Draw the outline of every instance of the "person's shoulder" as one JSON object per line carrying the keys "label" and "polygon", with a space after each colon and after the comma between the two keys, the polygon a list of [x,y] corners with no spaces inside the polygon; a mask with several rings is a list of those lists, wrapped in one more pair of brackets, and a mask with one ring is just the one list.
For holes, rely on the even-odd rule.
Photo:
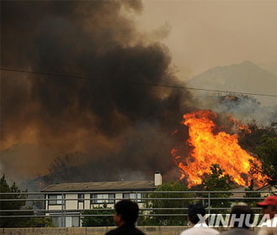
{"label": "person's shoulder", "polygon": [[105,235],[114,235],[119,234],[113,230],[110,231],[106,232]]}
{"label": "person's shoulder", "polygon": [[137,228],[127,228],[123,227],[125,228],[118,228],[111,230],[105,234],[108,235],[121,235],[125,234],[140,235],[145,235],[145,233],[144,233],[140,230]]}
{"label": "person's shoulder", "polygon": [[118,228],[114,229],[113,229],[107,232],[105,235],[114,235],[121,234],[118,232]]}
{"label": "person's shoulder", "polygon": [[188,235],[196,233],[195,232],[195,228],[193,227],[191,228],[189,228],[183,231],[182,231],[180,235]]}
{"label": "person's shoulder", "polygon": [[180,235],[188,235],[189,234],[191,229],[187,229],[183,231],[182,231]]}
{"label": "person's shoulder", "polygon": [[219,234],[221,233],[217,230],[213,228],[210,227],[208,228],[211,233],[212,234],[216,234],[214,235]]}
{"label": "person's shoulder", "polygon": [[205,233],[208,234],[213,235],[217,235],[221,233],[217,230],[213,228],[209,227],[208,227],[206,228],[205,229]]}
{"label": "person's shoulder", "polygon": [[181,235],[188,235],[199,234],[203,233],[211,235],[218,235],[219,233],[218,231],[212,228],[206,227],[193,227],[188,229],[187,229],[182,232]]}
{"label": "person's shoulder", "polygon": [[145,233],[144,233],[140,230],[137,228],[135,228],[136,233],[134,234],[141,235],[145,235]]}
{"label": "person's shoulder", "polygon": [[270,234],[277,235],[277,229],[275,226],[274,228],[268,227],[261,227],[258,231],[258,233],[256,234],[261,235],[268,235]]}

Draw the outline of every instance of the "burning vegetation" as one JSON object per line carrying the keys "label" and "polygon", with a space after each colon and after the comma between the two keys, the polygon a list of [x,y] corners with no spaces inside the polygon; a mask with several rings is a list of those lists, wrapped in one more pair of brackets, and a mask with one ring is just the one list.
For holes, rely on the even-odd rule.
{"label": "burning vegetation", "polygon": [[[191,113],[185,114],[183,124],[188,127],[189,137],[185,144],[191,148],[187,156],[180,154],[179,148],[173,148],[171,152],[178,166],[181,175],[180,180],[185,178],[189,186],[201,184],[205,175],[211,173],[210,167],[215,164],[219,164],[224,171],[224,174],[229,175],[236,184],[243,186],[249,186],[252,180],[256,186],[261,186],[269,177],[262,175],[262,163],[252,155],[243,149],[241,147],[238,142],[238,134],[229,134],[223,131],[216,131],[220,128],[216,124],[215,120],[219,117],[217,114],[211,111],[204,110],[200,110]],[[247,126],[239,125],[237,121],[233,123],[240,129],[245,129]]]}
{"label": "burning vegetation", "polygon": [[[174,73],[170,55],[167,48],[158,41],[137,30],[133,16],[140,13],[143,8],[141,0],[128,1],[124,0],[96,1],[3,1],[1,12],[1,66],[9,69],[1,71],[1,97],[0,170],[16,179],[31,179],[40,175],[46,183],[150,178],[156,169],[162,171],[165,179],[177,179],[179,170],[190,186],[201,183],[204,176],[209,173],[211,164],[219,164],[233,179],[238,185],[248,185],[252,178],[258,186],[267,178],[260,174],[261,162],[240,147],[237,134],[228,134],[220,129],[213,120],[218,117],[215,113],[204,111],[188,113],[197,108],[193,96],[177,78]],[[230,96],[221,102],[227,110],[239,104],[240,100]],[[181,131],[174,135],[168,134],[176,129],[182,113],[186,113]],[[177,147],[171,151],[178,166],[178,170],[170,157],[170,151],[174,145],[182,146],[183,152]],[[246,128],[237,122],[237,129],[241,130]],[[25,74],[21,71],[32,71]],[[180,86],[184,89],[173,89]],[[165,84],[173,85],[165,88]]]}

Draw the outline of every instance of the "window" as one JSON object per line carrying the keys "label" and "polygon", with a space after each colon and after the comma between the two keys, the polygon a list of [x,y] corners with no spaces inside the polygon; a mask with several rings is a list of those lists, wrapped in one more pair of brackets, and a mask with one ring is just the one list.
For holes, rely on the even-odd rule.
{"label": "window", "polygon": [[64,227],[65,225],[65,218],[61,216],[55,216],[51,217],[53,224],[55,227]]}
{"label": "window", "polygon": [[67,214],[70,216],[64,216],[60,214],[52,214],[50,215],[54,226],[57,227],[80,227],[80,215],[75,213],[76,214]]}
{"label": "window", "polygon": [[78,194],[78,203],[81,203],[79,202],[83,203],[84,201],[84,194]]}
{"label": "window", "polygon": [[57,195],[59,194],[51,194],[53,195],[48,195],[48,201],[49,205],[62,205],[63,203],[62,196],[61,194]]}
{"label": "window", "polygon": [[80,218],[75,216],[73,217],[72,218],[72,227],[80,227]]}
{"label": "window", "polygon": [[113,194],[109,193],[111,194],[91,194],[91,204],[105,204],[110,203],[110,204],[115,202],[115,194]]}
{"label": "window", "polygon": [[115,203],[115,199],[114,201],[115,197],[115,194],[108,194],[109,196],[108,195],[109,199],[109,203]]}
{"label": "window", "polygon": [[123,198],[125,199],[129,199],[137,202],[141,202],[142,200],[141,201],[142,196],[141,193],[123,193]]}
{"label": "window", "polygon": [[65,219],[65,227],[79,227],[80,225],[80,221],[78,216],[67,216]]}

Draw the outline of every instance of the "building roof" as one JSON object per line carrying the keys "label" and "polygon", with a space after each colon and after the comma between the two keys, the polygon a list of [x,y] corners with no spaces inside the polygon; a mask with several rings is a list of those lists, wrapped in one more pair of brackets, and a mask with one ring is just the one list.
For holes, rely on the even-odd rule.
{"label": "building roof", "polygon": [[276,188],[277,185],[273,185],[268,184],[266,185],[265,185],[257,189],[257,191],[276,191],[277,190],[277,186]]}
{"label": "building roof", "polygon": [[48,186],[41,191],[44,192],[69,192],[76,191],[74,192],[81,191],[119,191],[123,190],[127,191],[138,190],[151,190],[155,188],[154,183],[153,181],[114,181],[110,182],[91,182],[73,183],[69,183],[53,184]]}

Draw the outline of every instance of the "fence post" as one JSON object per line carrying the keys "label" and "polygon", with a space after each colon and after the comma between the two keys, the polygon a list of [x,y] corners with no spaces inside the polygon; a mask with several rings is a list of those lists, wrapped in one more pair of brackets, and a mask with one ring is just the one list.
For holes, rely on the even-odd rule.
{"label": "fence post", "polygon": [[65,206],[65,202],[64,198],[65,200],[65,196],[66,195],[62,194],[62,215],[63,227],[66,227],[66,217],[64,213]]}
{"label": "fence post", "polygon": [[211,198],[210,192],[208,192],[208,214],[211,214],[211,201],[210,196]]}

